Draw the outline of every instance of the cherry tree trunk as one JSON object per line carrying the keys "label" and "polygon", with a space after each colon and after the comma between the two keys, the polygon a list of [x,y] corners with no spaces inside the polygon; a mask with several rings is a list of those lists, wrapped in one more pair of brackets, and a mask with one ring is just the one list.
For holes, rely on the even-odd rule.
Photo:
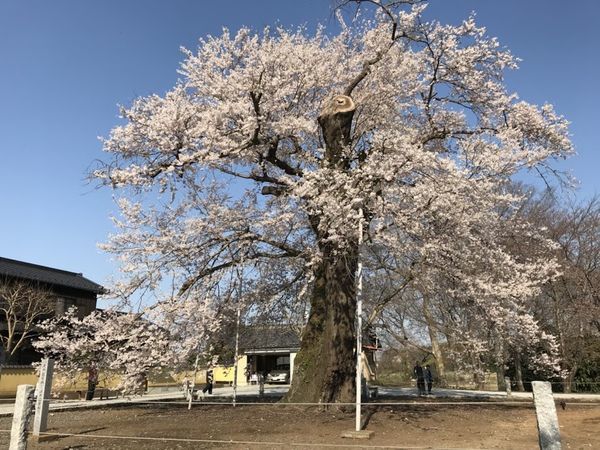
{"label": "cherry tree trunk", "polygon": [[431,344],[432,353],[436,362],[437,376],[439,385],[443,387],[447,385],[445,366],[442,352],[438,337],[437,330],[430,308],[430,300],[428,296],[424,294],[423,301],[423,313],[427,326]]}
{"label": "cherry tree trunk", "polygon": [[[293,383],[285,399],[290,402],[309,402],[322,403],[354,401],[355,391],[355,319],[356,309],[355,286],[355,274],[357,266],[358,244],[357,234],[347,236],[340,242],[331,242],[322,217],[314,214],[310,219],[318,242],[321,255],[320,265],[314,269],[315,280],[312,294],[310,315],[302,337],[301,349],[295,359]],[[350,145],[351,141],[350,134],[355,105],[350,96],[338,95],[326,102],[318,120],[326,146],[322,165],[343,172],[351,171]]]}
{"label": "cherry tree trunk", "polygon": [[308,402],[321,403],[354,401],[355,383],[355,313],[356,309],[355,288],[356,252],[352,250],[351,254],[325,257],[321,265],[315,272],[315,282],[311,302],[311,312],[302,337],[301,349],[295,359],[293,382],[285,399],[289,402]]}
{"label": "cherry tree trunk", "polygon": [[523,381],[522,370],[522,366],[521,355],[519,351],[517,351],[515,355],[515,372],[516,386],[516,390],[520,392],[524,392],[525,390]]}
{"label": "cherry tree trunk", "polygon": [[574,378],[578,368],[578,365],[575,363],[571,365],[570,370],[567,375],[563,377],[563,392],[566,393],[571,393],[572,391]]}
{"label": "cherry tree trunk", "polygon": [[505,378],[506,372],[505,374],[504,364],[502,363],[497,363],[496,368],[497,387],[498,391],[506,391],[507,388]]}

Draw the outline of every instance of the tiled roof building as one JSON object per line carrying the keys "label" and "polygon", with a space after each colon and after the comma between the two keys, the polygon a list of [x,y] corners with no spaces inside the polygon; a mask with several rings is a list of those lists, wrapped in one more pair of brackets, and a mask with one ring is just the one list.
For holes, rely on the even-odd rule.
{"label": "tiled roof building", "polygon": [[[55,315],[61,315],[71,306],[77,307],[78,314],[81,318],[96,309],[97,295],[104,293],[104,287],[86,278],[82,274],[21,261],[0,257],[0,283],[12,283],[23,282],[32,284],[50,293],[55,299]],[[28,344],[17,358],[18,363],[28,363],[38,358]],[[6,332],[6,320],[0,315],[0,332]]]}
{"label": "tiled roof building", "polygon": [[86,293],[101,294],[104,290],[102,286],[86,278],[81,274],[20,261],[6,258],[0,257],[0,277],[8,277],[30,281],[35,281],[59,288],[64,289],[81,291]]}

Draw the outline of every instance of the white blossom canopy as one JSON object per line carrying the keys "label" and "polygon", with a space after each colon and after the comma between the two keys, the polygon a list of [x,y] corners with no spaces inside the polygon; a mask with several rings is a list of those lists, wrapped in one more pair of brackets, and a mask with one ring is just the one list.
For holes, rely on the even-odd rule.
{"label": "white blossom canopy", "polygon": [[[324,246],[337,255],[356,245],[358,209],[365,211],[366,246],[385,248],[398,267],[419,267],[419,289],[434,290],[440,275],[457,281],[461,294],[486,303],[490,315],[502,315],[502,309],[494,309],[500,300],[529,298],[556,268],[555,262],[534,255],[516,258],[504,245],[507,232],[518,232],[551,246],[528,224],[506,225],[520,197],[505,187],[509,179],[523,169],[545,170],[550,160],[573,153],[565,120],[549,105],[533,106],[505,89],[503,71],[516,68],[517,60],[470,17],[458,26],[422,22],[423,4],[406,11],[388,11],[343,28],[334,36],[321,29],[311,36],[306,30],[264,29],[260,34],[246,28],[201,40],[196,52],[186,50],[179,83],[168,93],[140,98],[121,112],[126,123],[113,129],[103,148],[113,156],[93,174],[124,194],[119,204],[123,216],[115,222],[120,230],[102,247],[120,257],[126,278],[115,290],[125,293],[172,284],[174,298],[206,298],[206,292],[221,288],[238,266],[246,266],[250,294],[265,301],[294,292],[294,302],[310,295],[314,269],[322,262]],[[332,103],[353,114],[349,142],[343,142],[341,153],[329,158],[331,143],[322,135],[318,120]]]}

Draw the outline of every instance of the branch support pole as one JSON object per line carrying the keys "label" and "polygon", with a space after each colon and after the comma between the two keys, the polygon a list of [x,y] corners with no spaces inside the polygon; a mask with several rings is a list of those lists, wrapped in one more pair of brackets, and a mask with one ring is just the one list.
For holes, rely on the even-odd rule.
{"label": "branch support pole", "polygon": [[239,332],[240,326],[241,304],[243,292],[243,265],[244,261],[243,256],[241,261],[242,269],[241,273],[239,266],[237,267],[238,281],[238,296],[237,307],[236,328],[235,343],[234,366],[233,394],[233,398],[232,402],[234,407],[236,406],[237,392],[237,388],[239,357]]}
{"label": "branch support pole", "polygon": [[187,391],[188,389],[188,410],[191,410],[194,393],[195,383],[196,385],[196,379],[198,368],[199,358],[199,354],[197,354],[195,359],[193,377],[191,384],[192,385],[188,384]]}
{"label": "branch support pole", "polygon": [[[240,315],[240,306],[238,302],[237,309],[236,329],[235,344],[234,378],[233,383],[233,407],[236,407],[237,389],[238,370],[239,360],[239,337]],[[240,286],[240,296],[241,294],[241,284]]]}
{"label": "branch support pole", "polygon": [[363,211],[360,207],[359,212],[358,241],[358,248],[357,275],[356,273],[357,282],[356,297],[357,295],[356,320],[356,404],[355,431],[361,431],[361,425],[362,377],[362,289],[362,261],[360,257],[360,250],[363,240]]}

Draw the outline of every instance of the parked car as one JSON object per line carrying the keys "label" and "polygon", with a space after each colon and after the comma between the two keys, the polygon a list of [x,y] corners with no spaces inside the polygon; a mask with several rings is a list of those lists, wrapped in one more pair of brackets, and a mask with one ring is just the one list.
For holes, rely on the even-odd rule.
{"label": "parked car", "polygon": [[266,377],[266,383],[281,383],[288,384],[290,381],[290,369],[289,365],[281,365],[272,370],[268,373]]}

